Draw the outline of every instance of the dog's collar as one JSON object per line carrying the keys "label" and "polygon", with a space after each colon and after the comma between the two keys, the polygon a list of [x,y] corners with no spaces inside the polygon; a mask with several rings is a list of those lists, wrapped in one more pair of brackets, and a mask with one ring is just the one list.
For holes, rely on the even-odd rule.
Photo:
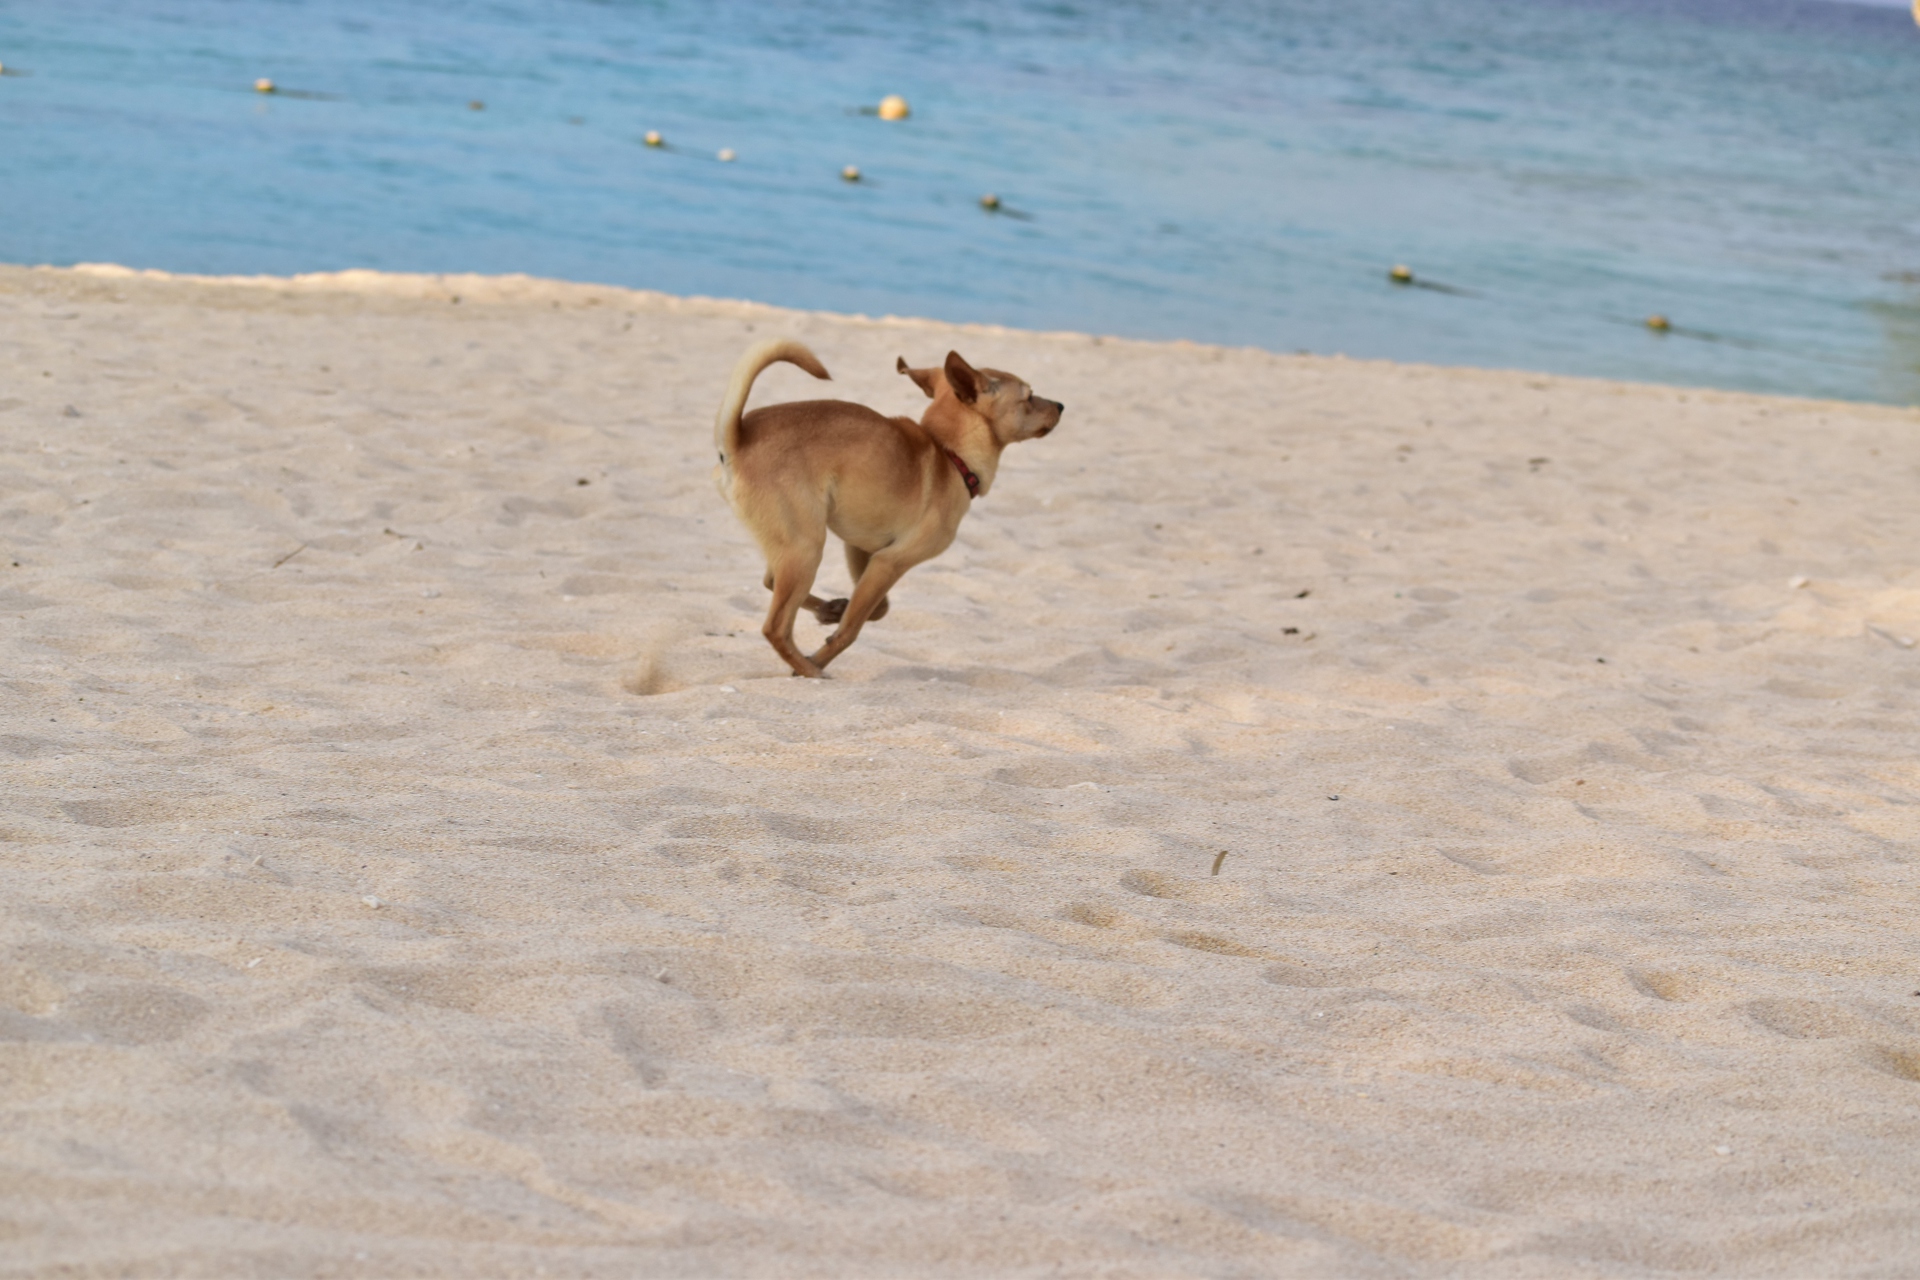
{"label": "dog's collar", "polygon": [[980,487],[980,479],[954,451],[943,447],[943,451],[957,469],[965,483],[971,499],[979,497]]}

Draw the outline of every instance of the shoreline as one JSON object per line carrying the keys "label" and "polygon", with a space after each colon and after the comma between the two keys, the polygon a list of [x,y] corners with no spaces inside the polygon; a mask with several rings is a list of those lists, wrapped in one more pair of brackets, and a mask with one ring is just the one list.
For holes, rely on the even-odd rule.
{"label": "shoreline", "polygon": [[[9,1275],[77,1270],[211,1274],[1223,1275],[1877,1275],[1920,1250],[1920,990],[1910,918],[1920,879],[1919,412],[1886,406],[824,314],[506,278],[338,276],[244,283],[0,267],[0,448],[0,759],[0,1103],[7,1107]],[[710,416],[734,360],[772,324],[815,347],[843,396],[899,413],[925,402],[892,365],[958,348],[1070,406],[1058,432],[1015,449],[945,555],[911,572],[826,682],[791,680],[759,634],[763,566],[710,484]],[[762,401],[811,393],[805,374],[773,368]]]}
{"label": "shoreline", "polygon": [[362,267],[291,275],[207,275],[89,262],[62,267],[40,264],[0,264],[0,271],[21,271],[110,282],[280,291],[285,293],[446,302],[456,298],[486,305],[515,305],[538,299],[587,306],[625,304],[652,310],[689,308],[702,313],[828,318],[854,324],[942,330],[991,336],[1025,335],[1035,339],[1235,353],[1281,360],[1320,360],[1460,374],[1482,374],[1572,384],[1614,385],[1645,390],[1887,410],[1920,418],[1920,405],[1904,405],[1889,401],[1833,399],[1694,384],[1654,382],[1542,371],[1519,367],[1438,364],[1314,351],[1280,351],[1252,345],[1224,345],[1183,338],[1138,338],[1073,330],[1028,329],[984,322],[947,321],[926,317],[803,309],[740,298],[677,294],[647,289],[513,273],[506,274],[390,272]]}

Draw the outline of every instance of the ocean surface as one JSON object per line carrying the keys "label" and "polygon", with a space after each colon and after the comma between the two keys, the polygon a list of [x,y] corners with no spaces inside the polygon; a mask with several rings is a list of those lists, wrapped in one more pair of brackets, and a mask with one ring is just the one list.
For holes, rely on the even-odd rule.
{"label": "ocean surface", "polygon": [[[20,263],[106,261],[185,272],[286,273],[347,268],[528,273],[791,305],[1920,404],[1920,29],[1903,7],[1804,0],[1273,0],[809,4],[731,0],[0,0],[0,259]],[[870,108],[889,92],[911,101],[910,119],[884,122]],[[1412,286],[1388,280],[1396,262],[1416,273]]]}

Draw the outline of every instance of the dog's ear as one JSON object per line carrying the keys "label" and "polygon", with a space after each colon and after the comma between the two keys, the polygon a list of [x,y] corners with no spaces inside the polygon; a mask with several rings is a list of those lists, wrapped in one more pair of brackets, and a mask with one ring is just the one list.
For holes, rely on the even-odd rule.
{"label": "dog's ear", "polygon": [[936,398],[939,388],[938,371],[933,369],[915,369],[908,366],[903,357],[899,357],[897,363],[897,371],[907,376],[931,399]]}
{"label": "dog's ear", "polygon": [[944,371],[948,382],[955,394],[963,403],[972,404],[978,399],[978,374],[956,351],[950,351],[945,362]]}

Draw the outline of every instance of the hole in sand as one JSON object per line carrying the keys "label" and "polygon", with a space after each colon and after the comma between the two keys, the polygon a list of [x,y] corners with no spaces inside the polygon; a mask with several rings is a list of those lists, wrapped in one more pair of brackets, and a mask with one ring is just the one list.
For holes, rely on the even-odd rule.
{"label": "hole in sand", "polygon": [[1181,896],[1179,884],[1170,878],[1159,873],[1146,870],[1133,870],[1124,874],[1120,880],[1122,886],[1136,893],[1146,896],[1167,899],[1175,899]]}
{"label": "hole in sand", "polygon": [[1872,1046],[1865,1053],[1866,1061],[1874,1068],[1910,1082],[1920,1083],[1920,1050],[1910,1049],[1896,1049],[1884,1046]]}
{"label": "hole in sand", "polygon": [[1123,923],[1127,918],[1118,911],[1092,903],[1072,903],[1063,909],[1062,916],[1069,921],[1101,929],[1111,929]]}
{"label": "hole in sand", "polygon": [[1846,1010],[1816,1001],[1783,999],[1767,999],[1748,1004],[1746,1012],[1755,1022],[1776,1034],[1795,1039],[1830,1039],[1861,1035],[1870,1030],[1870,1025]]}
{"label": "hole in sand", "polygon": [[1686,1002],[1699,998],[1701,994],[1701,983],[1691,975],[1675,971],[1643,970],[1629,973],[1629,978],[1635,985],[1648,994],[1658,999],[1669,1002]]}
{"label": "hole in sand", "polygon": [[1319,988],[1337,984],[1332,980],[1313,970],[1293,963],[1279,962],[1270,966],[1264,973],[1265,980],[1278,985],[1305,988]]}
{"label": "hole in sand", "polygon": [[1177,930],[1162,935],[1165,941],[1191,949],[1221,955],[1248,958],[1265,958],[1267,953],[1229,938],[1197,931]]}
{"label": "hole in sand", "polygon": [[991,871],[1008,874],[1025,872],[1027,868],[1021,864],[1006,858],[995,855],[958,855],[944,859],[948,864],[957,868]]}

